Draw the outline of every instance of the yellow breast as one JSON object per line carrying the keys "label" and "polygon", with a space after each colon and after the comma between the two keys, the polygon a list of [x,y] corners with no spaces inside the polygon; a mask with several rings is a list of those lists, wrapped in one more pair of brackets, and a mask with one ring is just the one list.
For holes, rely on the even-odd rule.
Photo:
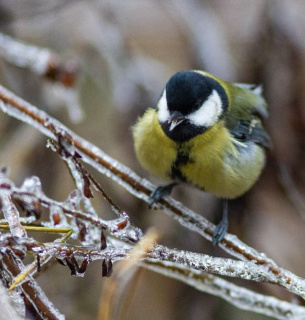
{"label": "yellow breast", "polygon": [[167,137],[163,131],[158,121],[156,113],[154,109],[148,109],[143,116],[132,128],[134,140],[134,144],[136,155],[143,168],[151,173],[151,174],[164,179],[168,179],[171,175],[171,167],[176,158],[177,154],[176,143]]}
{"label": "yellow breast", "polygon": [[[177,143],[167,137],[163,131],[158,121],[156,112],[152,109],[148,109],[144,115],[133,128],[133,133],[137,158],[143,167],[152,174],[164,179],[172,177],[173,169],[173,165],[178,163],[178,168],[176,168],[187,182],[205,191],[223,198],[235,198],[246,192],[256,181],[264,166],[265,156],[263,149],[253,142],[239,143],[235,142],[233,138],[221,121],[206,132],[193,138],[186,142],[181,143]],[[178,155],[185,160],[180,163],[176,160]]]}
{"label": "yellow breast", "polygon": [[188,182],[210,193],[222,198],[235,198],[243,194],[250,189],[257,179],[261,172],[265,161],[265,155],[263,149],[253,142],[241,143],[235,143],[232,137],[225,127],[221,125],[214,127],[209,131],[192,139],[187,143],[192,143],[192,148],[190,149],[189,160],[187,164],[181,168],[182,175],[187,177]]}

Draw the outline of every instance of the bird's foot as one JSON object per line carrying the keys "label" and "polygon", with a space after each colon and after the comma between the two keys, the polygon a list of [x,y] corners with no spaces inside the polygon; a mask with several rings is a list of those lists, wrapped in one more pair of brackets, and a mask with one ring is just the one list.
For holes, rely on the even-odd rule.
{"label": "bird's foot", "polygon": [[171,183],[171,184],[163,186],[160,186],[155,189],[151,194],[149,198],[149,205],[151,206],[155,203],[159,201],[163,196],[170,195],[170,194],[172,190],[177,184],[178,183]]}
{"label": "bird's foot", "polygon": [[212,242],[214,246],[219,244],[224,237],[227,232],[228,228],[228,199],[223,199],[223,215],[222,219],[219,224],[215,227],[213,234]]}
{"label": "bird's foot", "polygon": [[217,225],[216,226],[213,233],[213,237],[212,242],[214,246],[218,245],[224,237],[227,232],[228,228],[228,221],[226,220],[221,220],[221,222]]}

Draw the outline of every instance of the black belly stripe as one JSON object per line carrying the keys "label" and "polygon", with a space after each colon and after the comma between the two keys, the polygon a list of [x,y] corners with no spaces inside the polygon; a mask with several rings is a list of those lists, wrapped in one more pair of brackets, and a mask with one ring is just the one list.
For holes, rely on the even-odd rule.
{"label": "black belly stripe", "polygon": [[183,182],[185,182],[187,181],[186,177],[182,174],[181,170],[181,166],[182,167],[187,164],[190,160],[189,155],[189,149],[191,148],[186,148],[182,146],[184,145],[179,144],[177,148],[177,156],[175,161],[172,165],[171,170],[171,175],[172,179],[177,179]]}

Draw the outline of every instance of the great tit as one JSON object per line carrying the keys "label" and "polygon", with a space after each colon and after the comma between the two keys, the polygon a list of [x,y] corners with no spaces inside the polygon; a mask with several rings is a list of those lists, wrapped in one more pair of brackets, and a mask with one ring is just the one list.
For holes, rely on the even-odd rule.
{"label": "great tit", "polygon": [[262,119],[267,117],[267,105],[265,100],[262,96],[262,88],[258,86],[245,84],[234,84],[221,79],[203,71],[192,70],[175,73],[168,81],[155,108],[149,108],[132,128],[136,155],[142,167],[154,175],[166,179],[170,179],[175,182],[158,188],[151,194],[151,203],[157,201],[164,195],[169,192],[178,181],[188,183],[204,191],[212,194],[224,200],[223,218],[214,230],[213,241],[214,246],[221,241],[228,229],[227,199],[234,199],[248,191],[258,178],[265,164],[265,148],[270,147],[270,139],[262,124]]}

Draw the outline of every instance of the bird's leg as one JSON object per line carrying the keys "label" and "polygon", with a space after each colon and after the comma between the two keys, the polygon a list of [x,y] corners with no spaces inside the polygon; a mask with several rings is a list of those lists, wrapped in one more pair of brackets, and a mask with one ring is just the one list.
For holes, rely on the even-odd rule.
{"label": "bird's leg", "polygon": [[155,189],[151,194],[149,199],[149,203],[150,207],[152,205],[161,199],[162,197],[170,194],[174,186],[175,186],[179,183],[171,183],[171,184],[163,186],[160,186]]}
{"label": "bird's leg", "polygon": [[213,245],[218,245],[221,241],[227,232],[228,228],[228,199],[223,199],[223,215],[222,219],[219,224],[217,224],[215,228],[213,233],[213,237],[212,241]]}

